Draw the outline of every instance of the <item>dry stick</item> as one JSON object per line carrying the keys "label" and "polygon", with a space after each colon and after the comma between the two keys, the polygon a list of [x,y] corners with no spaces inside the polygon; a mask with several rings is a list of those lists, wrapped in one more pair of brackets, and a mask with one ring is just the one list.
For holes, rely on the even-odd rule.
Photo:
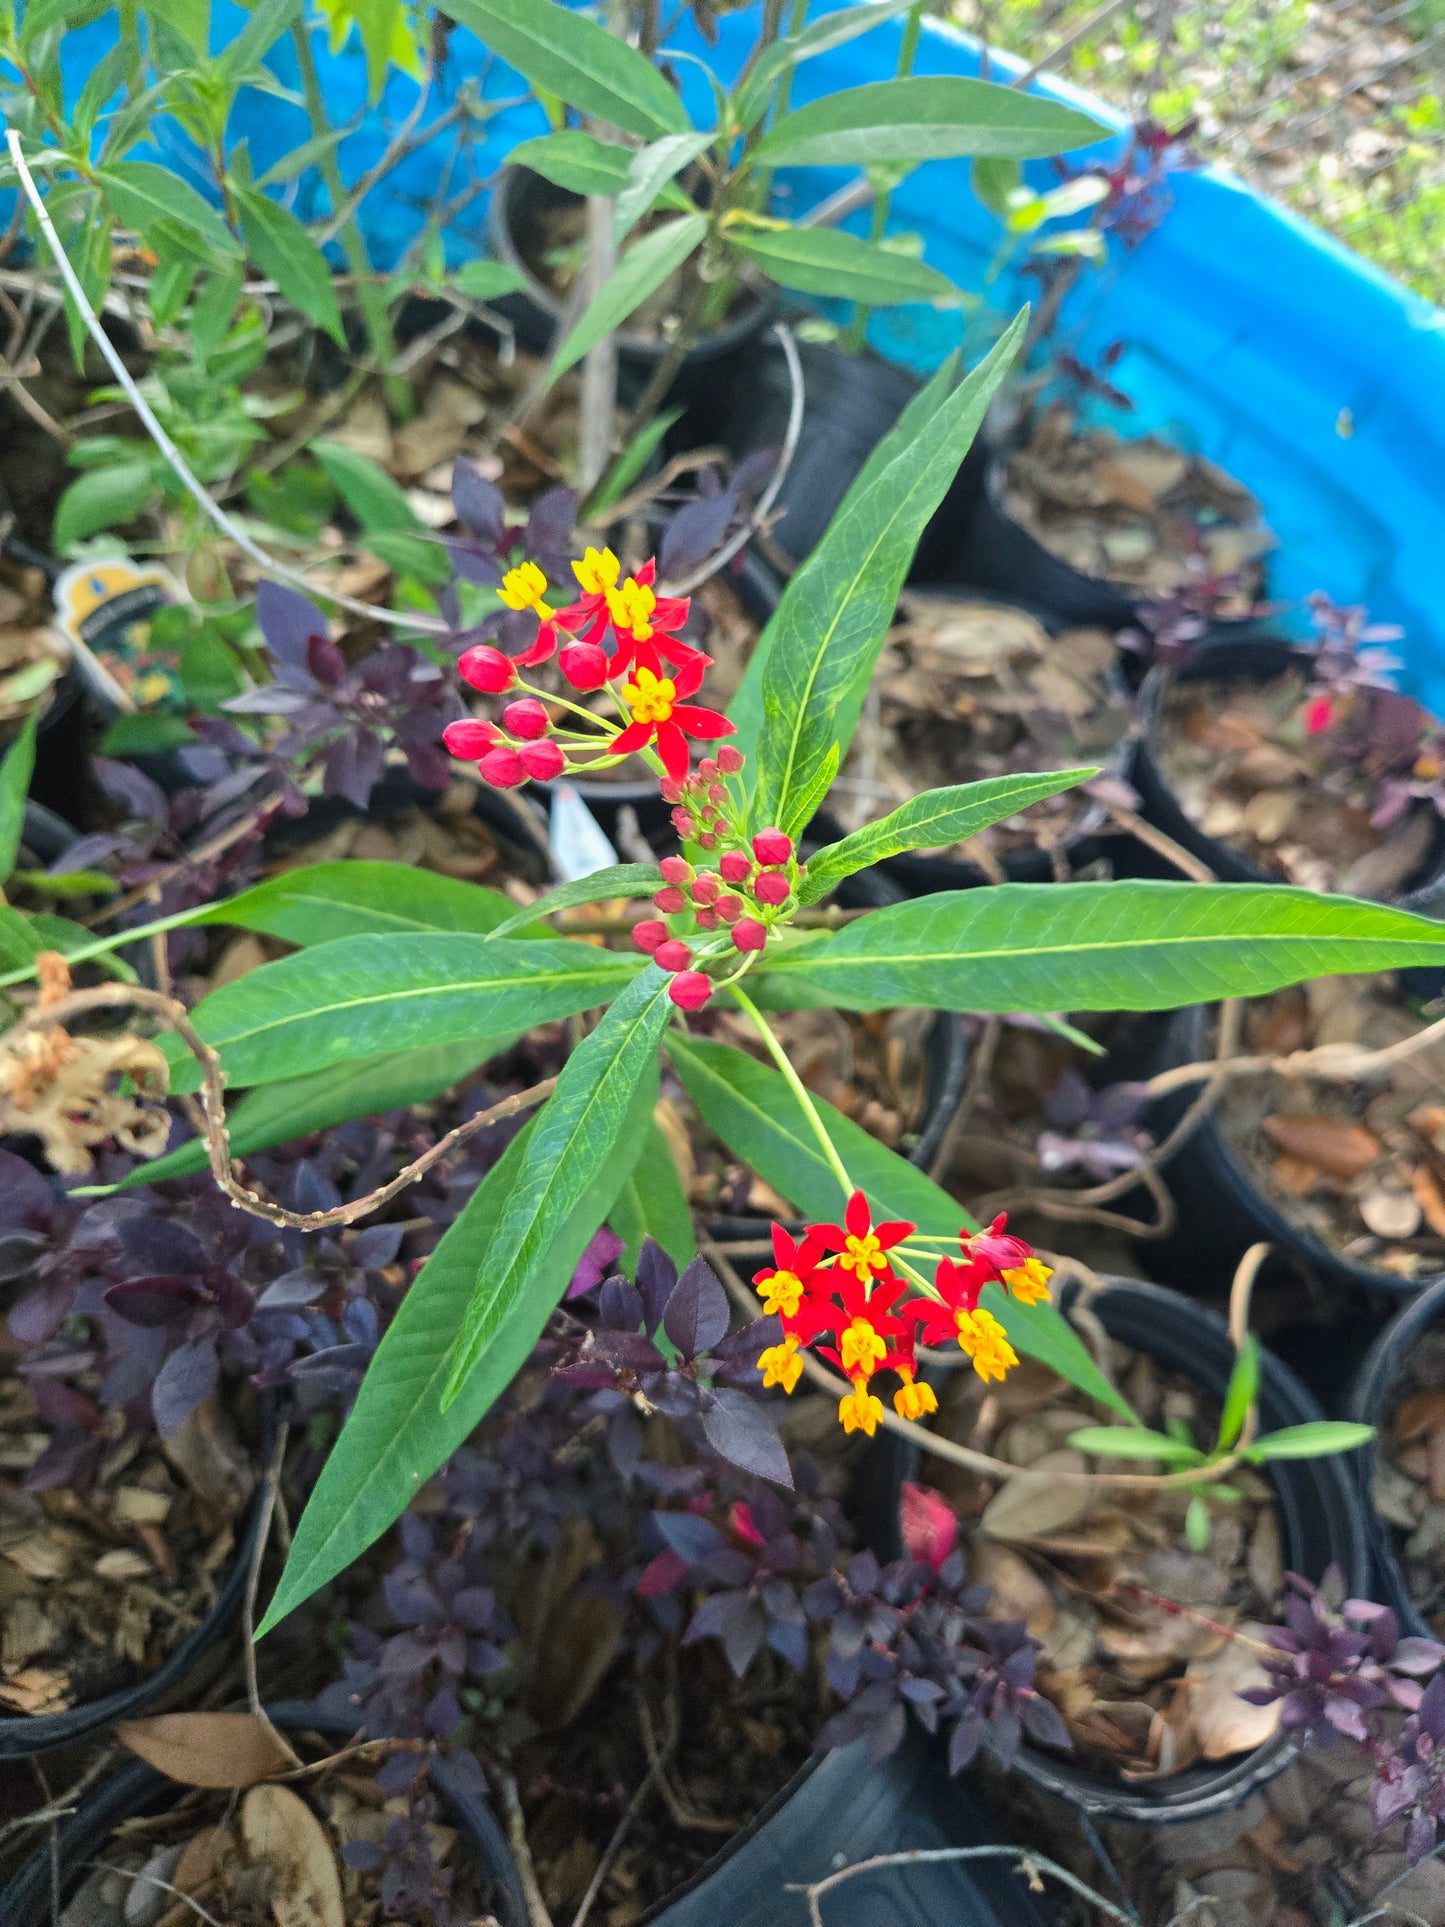
{"label": "dry stick", "polygon": [[295,1764],[300,1764],[298,1756],[270,1721],[260,1699],[256,1660],[255,1609],[263,1560],[270,1533],[289,1430],[289,1421],[279,1423],[274,1449],[266,1471],[259,1501],[255,1542],[249,1564],[242,1613],[242,1652],[248,1708],[252,1715],[265,1723]]}
{"label": "dry stick", "polygon": [[690,594],[729,563],[765,521],[771,510],[792,463],[801,433],[804,411],[804,384],[801,363],[793,333],[784,323],[778,322],[771,330],[782,348],[787,364],[791,387],[789,417],[779,458],[769,482],[744,525],[711,557],[678,583],[665,585],[672,594],[681,596]]}
{"label": "dry stick", "polygon": [[605,529],[634,517],[682,475],[704,467],[715,466],[726,459],[726,450],[717,445],[689,451],[670,458],[654,476],[640,484],[605,511],[606,520],[592,524]]}
{"label": "dry stick", "polygon": [[662,1776],[676,1746],[677,1730],[675,1721],[656,1756],[651,1758],[648,1770],[630,1800],[603,1852],[572,1922],[572,1927],[583,1927],[619,1854],[627,1834]]}
{"label": "dry stick", "polygon": [[115,1864],[96,1860],[90,1863],[96,1869],[117,1875],[135,1884],[153,1887],[175,1897],[186,1905],[208,1927],[226,1927],[226,1923],[221,1922],[188,1893],[157,1875],[141,1870],[132,1871]]}
{"label": "dry stick", "polygon": [[508,1839],[523,1887],[530,1927],[553,1927],[551,1916],[541,1892],[526,1833],[525,1819],[515,1778],[509,1769],[501,1768],[498,1773]]}
{"label": "dry stick", "polygon": [[1162,1095],[1208,1077],[1229,1078],[1273,1072],[1285,1077],[1313,1077],[1330,1081],[1353,1081],[1390,1067],[1445,1041],[1445,1016],[1408,1038],[1372,1051],[1348,1044],[1328,1044],[1276,1056],[1261,1055],[1234,1057],[1224,1066],[1195,1063],[1165,1071],[1148,1080],[1146,1090],[1150,1097]]}
{"label": "dry stick", "polygon": [[1108,804],[1107,815],[1121,827],[1167,860],[1192,880],[1210,883],[1218,881],[1215,871],[1168,835],[1149,823],[1134,811],[1116,804]]}
{"label": "dry stick", "polygon": [[299,1213],[275,1204],[244,1187],[235,1176],[224,1104],[225,1076],[218,1053],[200,1036],[184,1007],[175,1000],[140,986],[108,984],[74,992],[44,1008],[33,1008],[0,1039],[0,1043],[35,1030],[53,1028],[72,1017],[103,1008],[139,1007],[156,1015],[176,1031],[201,1067],[206,1149],[212,1175],[220,1189],[238,1208],[275,1224],[308,1231],[356,1223],[422,1176],[452,1149],[486,1127],[540,1103],[553,1092],[557,1080],[552,1078],[503,1099],[454,1128],[384,1185],[362,1198],[323,1212]]}
{"label": "dry stick", "polygon": [[7,129],[7,145],[25,193],[70,294],[90,334],[146,430],[184,487],[215,527],[257,566],[313,594],[320,594],[349,613],[413,630],[447,634],[450,626],[444,619],[367,604],[311,581],[306,574],[276,560],[241,530],[192,473],[106,334],[66,254],[26,162],[16,130]]}
{"label": "dry stick", "polygon": [[1051,1875],[1123,1927],[1135,1927],[1130,1917],[1054,1860],[1028,1849],[1006,1845],[984,1845],[980,1846],[912,1850],[870,1857],[845,1867],[810,1885],[790,1883],[788,1890],[803,1893],[809,1908],[810,1927],[825,1927],[819,1903],[823,1895],[857,1875],[885,1868],[1002,1858],[1016,1858],[1020,1869],[1035,1882],[1040,1871]]}

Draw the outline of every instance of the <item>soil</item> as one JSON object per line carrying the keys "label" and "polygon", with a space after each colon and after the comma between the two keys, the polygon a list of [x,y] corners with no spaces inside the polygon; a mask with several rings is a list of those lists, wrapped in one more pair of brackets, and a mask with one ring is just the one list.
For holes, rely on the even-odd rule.
{"label": "soil", "polygon": [[1386,829],[1369,821],[1378,783],[1363,758],[1349,761],[1340,754],[1351,717],[1316,735],[1305,727],[1307,677],[1301,666],[1268,681],[1172,681],[1165,693],[1152,747],[1163,776],[1186,815],[1201,829],[1269,874],[1306,888],[1378,899],[1394,898],[1418,880],[1433,858],[1439,824],[1429,803],[1418,802]]}
{"label": "soil", "polygon": [[1445,1637],[1445,1388],[1445,1331],[1436,1326],[1419,1337],[1403,1364],[1392,1407],[1383,1426],[1373,1491],[1376,1510],[1392,1527],[1409,1594],[1436,1637]]}
{"label": "soil", "polygon": [[[26,1493],[18,1478],[49,1444],[23,1380],[9,1374],[0,1381],[0,1665],[0,1709],[7,1715],[49,1715],[123,1689],[154,1673],[213,1605],[226,1568],[235,1553],[241,1512],[255,1485],[253,1444],[242,1444],[226,1411],[211,1400],[163,1444],[151,1433],[126,1436],[118,1413],[93,1487]],[[80,1378],[76,1388],[94,1393],[99,1385]]]}
{"label": "soil", "polygon": [[[1445,1269],[1445,1044],[1409,1056],[1366,1082],[1293,1081],[1276,1075],[1232,1080],[1225,1085],[1214,1114],[1226,1139],[1282,1215],[1355,1262],[1411,1279]],[[1246,1004],[1240,1051],[1273,1055],[1329,1043],[1381,1048],[1414,1035],[1422,1026],[1418,1000],[1388,975],[1318,980]]]}
{"label": "soil", "polygon": [[[1074,1742],[1072,1761],[1137,1783],[1251,1750],[1274,1731],[1278,1709],[1251,1707],[1237,1693],[1263,1679],[1252,1643],[1274,1618],[1284,1582],[1277,1517],[1267,1483],[1248,1468],[1230,1476],[1243,1497],[1231,1504],[1208,1500],[1210,1538],[1202,1550],[1190,1550],[1185,1533],[1186,1491],[1116,1494],[1057,1476],[1110,1464],[1069,1449],[1066,1439],[1083,1426],[1117,1421],[1028,1360],[999,1387],[986,1387],[970,1372],[954,1371],[941,1389],[937,1430],[963,1444],[1038,1472],[1003,1489],[965,1469],[925,1456],[923,1476],[953,1502],[963,1524],[970,1575],[993,1589],[992,1611],[1004,1619],[1024,1619],[1043,1646],[1038,1684],[1062,1711]],[[1121,1389],[1146,1426],[1160,1431],[1181,1423],[1200,1446],[1211,1445],[1218,1423],[1218,1401],[1181,1375],[1165,1373],[1146,1357],[1115,1344],[1109,1348]]]}
{"label": "soil", "polygon": [[1085,575],[1157,601],[1210,582],[1212,612],[1219,617],[1248,614],[1264,586],[1260,557],[1273,543],[1254,496],[1214,464],[1151,435],[1127,440],[1108,429],[1079,427],[1069,406],[1057,402],[1040,413],[1027,440],[1010,452],[1006,463],[1005,502],[1009,513],[1051,553]]}

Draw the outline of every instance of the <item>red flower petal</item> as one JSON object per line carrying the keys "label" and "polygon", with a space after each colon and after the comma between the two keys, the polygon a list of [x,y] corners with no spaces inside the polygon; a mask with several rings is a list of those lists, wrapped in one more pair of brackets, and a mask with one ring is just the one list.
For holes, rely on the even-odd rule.
{"label": "red flower petal", "polygon": [[557,632],[555,621],[543,621],[539,626],[537,637],[529,647],[512,659],[517,667],[529,667],[547,661],[555,653]]}
{"label": "red flower petal", "polygon": [[650,586],[654,583],[656,576],[656,557],[647,560],[636,572],[635,580],[640,584]]}
{"label": "red flower petal", "polygon": [[917,1229],[916,1224],[905,1221],[885,1221],[872,1227],[881,1245],[885,1250],[902,1242]]}
{"label": "red flower petal", "polygon": [[681,729],[694,738],[712,740],[735,733],[736,725],[726,717],[709,709],[684,703],[673,705],[673,720]]}
{"label": "red flower petal", "polygon": [[612,752],[620,754],[630,754],[642,748],[651,740],[654,727],[651,723],[634,722],[612,739],[608,746]]}
{"label": "red flower petal", "polygon": [[677,698],[686,698],[695,694],[701,684],[706,670],[711,664],[713,659],[698,652],[691,652],[675,667],[673,678]]}
{"label": "red flower petal", "polygon": [[674,720],[663,721],[656,724],[656,747],[667,774],[676,781],[684,780],[688,772],[690,759],[686,739],[678,723],[679,711],[674,709]]}
{"label": "red flower petal", "polygon": [[864,1193],[860,1189],[854,1191],[847,1202],[844,1221],[847,1232],[854,1237],[861,1238],[867,1235],[871,1225],[871,1212]]}

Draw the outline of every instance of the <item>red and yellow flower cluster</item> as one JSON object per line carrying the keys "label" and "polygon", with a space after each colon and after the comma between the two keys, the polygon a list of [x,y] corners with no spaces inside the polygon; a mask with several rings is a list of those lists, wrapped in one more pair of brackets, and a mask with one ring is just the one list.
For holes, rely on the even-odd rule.
{"label": "red and yellow flower cluster", "polygon": [[[802,1352],[812,1345],[844,1373],[853,1389],[840,1401],[839,1418],[846,1431],[873,1435],[883,1415],[882,1401],[869,1387],[879,1371],[895,1373],[900,1382],[892,1397],[895,1409],[904,1419],[917,1420],[938,1409],[933,1389],[917,1380],[917,1343],[955,1340],[983,1380],[1001,1380],[1018,1360],[1000,1320],[978,1304],[984,1286],[996,1283],[1023,1305],[1048,1299],[1051,1272],[1024,1240],[1006,1232],[1003,1215],[984,1232],[959,1234],[960,1259],[909,1251],[916,1225],[902,1220],[874,1224],[863,1192],[852,1192],[841,1224],[810,1224],[798,1242],[780,1225],[771,1226],[775,1265],[754,1275],[765,1313],[779,1317],[784,1338],[757,1359],[765,1384],[792,1393],[803,1372]],[[913,1266],[912,1256],[935,1268],[932,1284]],[[905,1299],[911,1285],[920,1295]]]}
{"label": "red and yellow flower cluster", "polygon": [[[498,788],[605,769],[634,753],[650,750],[672,783],[682,785],[690,769],[689,739],[712,741],[732,734],[734,725],[718,712],[690,703],[713,659],[680,638],[691,602],[656,594],[654,559],[624,579],[615,553],[590,547],[572,567],[582,594],[565,608],[551,607],[547,579],[539,564],[527,560],[506,573],[498,593],[506,609],[534,612],[539,620],[536,639],[516,656],[484,643],[466,650],[458,660],[458,673],[471,687],[492,695],[522,692],[503,709],[500,723],[470,719],[450,724],[443,739],[450,754],[476,762],[483,780]],[[607,691],[623,721],[524,683],[518,673],[555,657],[562,678],[582,696]],[[610,630],[612,651],[603,646]]]}

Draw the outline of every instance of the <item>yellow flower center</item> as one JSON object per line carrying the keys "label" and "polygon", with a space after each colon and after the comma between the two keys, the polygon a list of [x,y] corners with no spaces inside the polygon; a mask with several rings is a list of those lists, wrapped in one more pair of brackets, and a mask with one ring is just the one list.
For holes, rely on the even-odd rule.
{"label": "yellow flower center", "polygon": [[581,561],[572,562],[573,572],[584,593],[597,595],[606,593],[615,587],[620,571],[619,560],[609,547],[600,551],[589,545]]}
{"label": "yellow flower center", "polygon": [[1017,1356],[1007,1339],[1004,1329],[993,1315],[984,1310],[970,1312],[959,1310],[955,1316],[960,1348],[972,1359],[975,1372],[986,1382],[992,1379],[1003,1380],[1010,1369],[1018,1363]]}
{"label": "yellow flower center", "polygon": [[764,1302],[763,1308],[766,1315],[780,1314],[791,1317],[797,1314],[803,1295],[802,1281],[792,1271],[780,1270],[757,1283],[757,1289]]}
{"label": "yellow flower center", "polygon": [[858,1317],[841,1333],[840,1352],[844,1371],[851,1377],[857,1374],[870,1375],[882,1361],[887,1349],[885,1342],[867,1319]]}
{"label": "yellow flower center", "polygon": [[763,1373],[763,1385],[765,1389],[779,1385],[790,1396],[802,1375],[803,1362],[799,1352],[799,1344],[796,1338],[788,1335],[783,1343],[766,1349],[757,1360],[758,1369]]}
{"label": "yellow flower center", "polygon": [[629,630],[636,640],[645,641],[653,635],[650,618],[656,608],[656,596],[651,588],[638,582],[635,577],[628,577],[619,588],[608,587],[606,591],[607,606],[614,625],[618,630]]}
{"label": "yellow flower center", "polygon": [[671,678],[659,678],[648,668],[638,667],[633,680],[623,687],[623,696],[635,723],[656,723],[668,720],[671,716],[676,696],[676,686]]}
{"label": "yellow flower center", "polygon": [[871,1231],[861,1239],[850,1234],[845,1239],[844,1251],[838,1261],[841,1269],[853,1273],[859,1281],[866,1284],[875,1273],[880,1273],[886,1269],[886,1262],[877,1235]]}
{"label": "yellow flower center", "polygon": [[854,1390],[840,1401],[838,1418],[847,1434],[862,1430],[869,1438],[874,1435],[883,1415],[882,1400],[868,1392],[866,1380],[859,1378],[854,1381]]}
{"label": "yellow flower center", "polygon": [[1049,1282],[1053,1270],[1032,1254],[1022,1265],[1003,1271],[1002,1278],[1018,1302],[1030,1304],[1049,1300]]}
{"label": "yellow flower center", "polygon": [[922,1418],[937,1411],[938,1405],[935,1393],[929,1385],[915,1383],[913,1373],[904,1367],[900,1373],[903,1383],[894,1395],[895,1409],[901,1417],[916,1422]]}
{"label": "yellow flower center", "polygon": [[1413,773],[1417,779],[1424,781],[1433,781],[1439,778],[1442,772],[1441,760],[1433,754],[1424,753],[1416,761],[1413,768]]}
{"label": "yellow flower center", "polygon": [[539,565],[532,561],[525,561],[505,574],[498,592],[500,598],[507,607],[515,611],[534,609],[542,620],[550,620],[554,612],[543,599],[547,588],[547,578]]}

